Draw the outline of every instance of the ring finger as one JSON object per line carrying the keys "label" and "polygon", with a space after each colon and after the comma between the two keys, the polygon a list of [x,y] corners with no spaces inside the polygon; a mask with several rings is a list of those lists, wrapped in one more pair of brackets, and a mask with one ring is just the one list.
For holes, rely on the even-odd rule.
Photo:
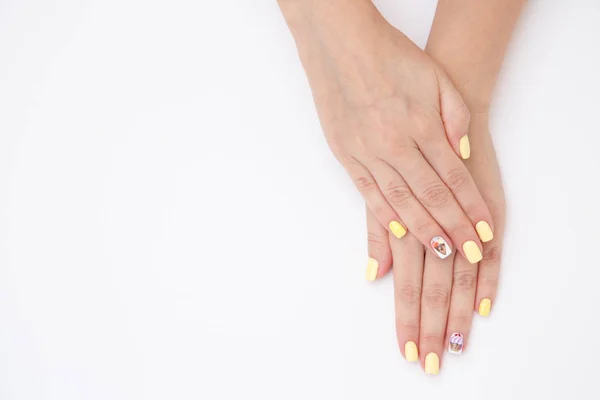
{"label": "ring finger", "polygon": [[461,256],[455,257],[450,306],[446,334],[446,342],[448,347],[448,351],[453,354],[461,354],[466,346],[473,318],[473,309],[475,300],[477,279],[477,264],[471,264]]}

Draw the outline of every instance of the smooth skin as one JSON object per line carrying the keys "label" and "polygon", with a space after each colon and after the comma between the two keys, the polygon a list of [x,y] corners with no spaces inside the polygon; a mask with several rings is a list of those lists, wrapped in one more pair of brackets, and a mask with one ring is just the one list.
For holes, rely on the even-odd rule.
{"label": "smooth skin", "polygon": [[425,253],[417,239],[408,235],[402,242],[387,234],[371,212],[367,211],[367,226],[369,233],[369,254],[379,265],[376,276],[381,276],[388,272],[393,261],[397,335],[399,345],[406,359],[410,361],[419,360],[426,373],[435,374],[439,372],[441,358],[452,333],[459,332],[464,335],[464,343],[467,348],[474,308],[483,316],[488,316],[495,301],[497,292],[505,221],[505,203],[501,177],[490,134],[488,118],[493,89],[513,30],[525,0],[508,0],[489,2],[474,0],[440,0],[426,51],[442,64],[459,88],[471,112],[472,118],[469,133],[473,155],[465,164],[491,212],[495,223],[494,240],[484,244],[483,260],[477,265],[470,264],[460,255],[442,261]]}
{"label": "smooth skin", "polygon": [[467,105],[452,83],[452,79],[437,62],[384,19],[370,0],[279,0],[279,4],[296,42],[299,54],[310,84],[321,123],[330,148],[347,171],[380,225],[397,238],[403,238],[408,230],[434,255],[432,239],[439,236],[445,240],[454,253],[461,252],[472,264],[481,261],[483,247],[475,227],[483,223],[492,233],[494,228],[490,211],[462,160],[471,156],[468,134],[470,115]]}

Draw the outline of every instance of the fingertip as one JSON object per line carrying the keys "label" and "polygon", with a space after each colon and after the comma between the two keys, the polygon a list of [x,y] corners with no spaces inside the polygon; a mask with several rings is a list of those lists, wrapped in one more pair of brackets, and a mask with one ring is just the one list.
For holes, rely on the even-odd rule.
{"label": "fingertip", "polygon": [[479,315],[483,317],[487,317],[490,315],[491,311],[492,304],[491,299],[487,298],[485,298],[480,301],[479,305],[478,310]]}
{"label": "fingertip", "polygon": [[380,264],[379,263],[376,259],[370,257],[368,260],[366,271],[366,277],[367,281],[374,281],[377,279],[379,271]]}
{"label": "fingertip", "polygon": [[486,221],[482,220],[477,223],[475,227],[478,235],[481,241],[484,243],[490,242],[494,238],[494,234],[491,227],[490,226]]}
{"label": "fingertip", "polygon": [[465,135],[460,139],[459,144],[459,149],[460,155],[463,160],[469,159],[471,155],[471,150],[470,143],[468,135]]}

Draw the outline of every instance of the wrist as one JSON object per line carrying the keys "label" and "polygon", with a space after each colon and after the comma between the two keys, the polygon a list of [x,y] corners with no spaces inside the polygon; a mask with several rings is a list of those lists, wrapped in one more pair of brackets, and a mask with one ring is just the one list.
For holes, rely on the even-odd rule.
{"label": "wrist", "polygon": [[278,0],[279,7],[296,42],[299,47],[317,41],[326,47],[331,43],[343,40],[347,43],[353,43],[357,41],[366,41],[368,36],[372,33],[373,27],[385,20],[370,0]]}

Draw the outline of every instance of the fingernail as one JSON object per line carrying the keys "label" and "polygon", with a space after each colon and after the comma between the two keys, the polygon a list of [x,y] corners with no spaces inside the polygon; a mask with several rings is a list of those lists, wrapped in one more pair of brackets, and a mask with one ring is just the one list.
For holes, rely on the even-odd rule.
{"label": "fingernail", "polygon": [[481,300],[478,311],[480,315],[486,317],[490,315],[491,309],[491,300],[487,298],[485,298]]}
{"label": "fingernail", "polygon": [[425,370],[426,374],[434,374],[434,375],[439,373],[439,358],[437,354],[432,352],[432,353],[427,354],[425,361]]}
{"label": "fingernail", "polygon": [[442,259],[444,259],[452,254],[452,250],[448,243],[445,240],[445,239],[440,236],[435,236],[431,241],[431,246],[437,255]]}
{"label": "fingernail", "polygon": [[408,362],[414,362],[418,361],[418,349],[416,343],[412,341],[408,341],[405,345],[405,357]]}
{"label": "fingernail", "polygon": [[472,264],[478,263],[483,257],[478,245],[473,241],[468,241],[463,244],[463,250],[465,254],[468,261]]}
{"label": "fingernail", "polygon": [[379,267],[379,265],[378,261],[372,258],[369,258],[367,267],[366,272],[366,279],[369,281],[374,281],[376,280]]}
{"label": "fingernail", "polygon": [[406,235],[407,230],[397,221],[393,221],[389,223],[389,228],[392,232],[395,237],[399,239]]}
{"label": "fingernail", "polygon": [[466,134],[465,136],[464,136],[460,139],[459,146],[461,156],[464,160],[470,158],[470,152],[471,154],[469,138]]}
{"label": "fingernail", "polygon": [[478,235],[482,242],[488,242],[492,240],[494,236],[491,228],[489,224],[485,221],[481,221],[476,224],[476,230],[478,234]]}
{"label": "fingernail", "polygon": [[462,334],[460,333],[453,333],[450,338],[449,341],[449,345],[448,349],[450,353],[455,354],[461,354],[463,350],[463,344],[464,338]]}

